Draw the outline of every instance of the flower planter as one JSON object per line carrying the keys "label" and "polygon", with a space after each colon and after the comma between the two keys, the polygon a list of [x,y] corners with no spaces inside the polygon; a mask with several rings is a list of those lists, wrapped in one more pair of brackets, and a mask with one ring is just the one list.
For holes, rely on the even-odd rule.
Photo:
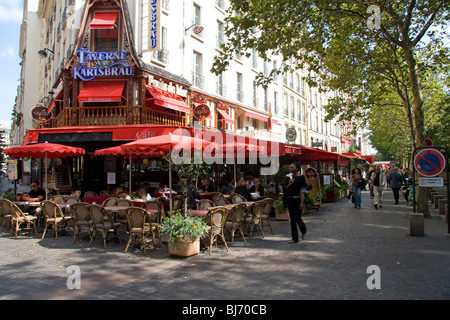
{"label": "flower planter", "polygon": [[289,219],[289,213],[287,208],[284,209],[280,211],[277,207],[275,210],[275,213],[276,221],[288,221]]}
{"label": "flower planter", "polygon": [[170,255],[182,257],[187,257],[199,254],[200,250],[200,240],[195,240],[197,241],[176,241],[174,242],[170,241],[168,246]]}

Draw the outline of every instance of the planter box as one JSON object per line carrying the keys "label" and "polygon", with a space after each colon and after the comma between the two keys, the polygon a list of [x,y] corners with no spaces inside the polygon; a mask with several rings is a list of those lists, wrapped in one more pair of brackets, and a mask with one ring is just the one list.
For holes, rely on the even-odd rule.
{"label": "planter box", "polygon": [[289,219],[289,213],[287,208],[280,212],[279,209],[275,209],[275,216],[277,221],[288,221]]}
{"label": "planter box", "polygon": [[187,257],[199,254],[200,250],[200,240],[198,240],[193,242],[191,241],[187,241],[183,242],[179,241],[175,242],[169,242],[168,249],[169,247],[169,254],[175,256],[183,257]]}

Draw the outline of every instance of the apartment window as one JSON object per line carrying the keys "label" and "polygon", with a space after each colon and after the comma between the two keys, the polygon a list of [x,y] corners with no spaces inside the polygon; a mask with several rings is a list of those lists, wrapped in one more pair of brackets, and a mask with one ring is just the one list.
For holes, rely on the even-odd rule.
{"label": "apartment window", "polygon": [[256,49],[253,48],[252,51],[252,67],[255,69],[259,68],[258,67],[257,53]]}
{"label": "apartment window", "polygon": [[299,74],[296,74],[296,90],[299,94],[300,92],[300,78]]}
{"label": "apartment window", "polygon": [[291,96],[290,99],[290,117],[294,119],[295,117],[295,110],[294,97]]}
{"label": "apartment window", "polygon": [[285,116],[288,116],[288,107],[287,102],[288,104],[287,97],[287,93],[284,93],[283,96],[283,112]]}
{"label": "apartment window", "polygon": [[301,77],[301,93],[304,97],[305,95],[305,82],[303,77]]}
{"label": "apartment window", "polygon": [[193,19],[193,23],[197,25],[201,25],[201,9],[199,5],[194,4],[194,10],[193,15],[194,13]]}
{"label": "apartment window", "polygon": [[[278,81],[278,72],[275,72],[273,76],[273,80],[276,81]],[[273,69],[276,70],[277,70],[277,62],[275,59],[273,62]]]}
{"label": "apartment window", "polygon": [[305,103],[302,103],[302,122],[305,123],[306,121],[306,107]]}
{"label": "apartment window", "polygon": [[217,21],[217,38],[216,45],[217,43],[217,48],[221,48],[221,47],[224,42],[224,25],[221,21]]}
{"label": "apartment window", "polygon": [[155,59],[165,64],[169,64],[169,53],[167,49],[167,28],[163,27],[161,29],[161,50],[155,51],[153,54],[153,59]]}
{"label": "apartment window", "polygon": [[[120,21],[118,13],[110,13],[96,12],[91,22],[90,27],[92,34],[92,39],[93,51],[101,52],[110,51],[118,51],[119,47]],[[111,24],[109,25],[105,25],[105,22]]]}
{"label": "apartment window", "polygon": [[301,121],[302,114],[301,107],[301,103],[298,99],[297,101],[297,120],[300,121]]}
{"label": "apartment window", "polygon": [[290,71],[289,78],[289,86],[292,90],[294,87],[294,74],[291,72]]}
{"label": "apartment window", "polygon": [[243,102],[244,98],[244,94],[242,88],[242,75],[241,73],[237,73],[237,77],[236,78],[237,82],[236,93],[236,98],[239,102]]}
{"label": "apartment window", "polygon": [[222,96],[225,96],[226,94],[226,86],[224,84],[224,78],[223,74],[219,74],[217,78],[217,91],[216,93]]}
{"label": "apartment window", "polygon": [[264,109],[265,111],[269,111],[268,102],[268,92],[267,88],[264,88]]}
{"label": "apartment window", "polygon": [[204,88],[204,78],[202,72],[202,54],[195,52],[194,51],[193,68],[193,79],[192,77],[193,85],[195,86],[202,89]]}
{"label": "apartment window", "polygon": [[253,106],[254,108],[258,108],[258,97],[257,82],[255,81],[253,81]]}
{"label": "apartment window", "polygon": [[273,109],[274,114],[278,114],[278,92],[274,92],[274,111]]}

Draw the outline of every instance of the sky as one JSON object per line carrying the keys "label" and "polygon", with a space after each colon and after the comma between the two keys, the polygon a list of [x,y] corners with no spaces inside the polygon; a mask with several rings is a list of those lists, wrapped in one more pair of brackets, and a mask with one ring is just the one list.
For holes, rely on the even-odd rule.
{"label": "sky", "polygon": [[0,70],[1,75],[0,80],[0,125],[5,123],[9,126],[12,117],[11,115],[15,103],[15,99],[17,95],[17,88],[19,84],[20,74],[20,67],[19,46],[20,30],[23,13],[23,0],[0,0]]}

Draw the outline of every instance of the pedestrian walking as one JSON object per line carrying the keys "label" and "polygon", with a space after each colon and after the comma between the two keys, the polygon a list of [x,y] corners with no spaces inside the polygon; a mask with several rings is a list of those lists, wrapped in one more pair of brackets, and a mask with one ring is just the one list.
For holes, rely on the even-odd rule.
{"label": "pedestrian walking", "polygon": [[306,235],[307,231],[307,227],[302,219],[302,213],[304,209],[305,205],[305,193],[301,191],[306,188],[306,180],[304,176],[299,174],[301,167],[300,163],[294,162],[289,166],[290,174],[286,179],[285,188],[283,196],[283,202],[287,205],[289,212],[290,217],[291,233],[292,239],[290,243],[299,243],[299,236],[298,232],[297,227],[298,226],[302,235],[302,239],[304,239]]}
{"label": "pedestrian walking", "polygon": [[373,178],[374,198],[374,205],[375,209],[381,208],[382,207],[382,203],[383,189],[386,185],[386,176],[379,166],[377,166],[376,169],[375,173],[375,177]]}
{"label": "pedestrian walking", "polygon": [[374,198],[373,185],[373,179],[375,171],[375,168],[371,168],[367,176],[367,179],[369,187],[370,199],[372,199]]}
{"label": "pedestrian walking", "polygon": [[399,192],[402,186],[403,178],[401,171],[400,173],[397,166],[396,165],[390,173],[390,186],[392,189],[394,197],[395,202],[396,206],[399,202]]}
{"label": "pedestrian walking", "polygon": [[361,207],[361,190],[360,186],[363,181],[363,179],[360,168],[356,168],[352,170],[351,181],[353,196],[355,201],[354,204],[355,208]]}

